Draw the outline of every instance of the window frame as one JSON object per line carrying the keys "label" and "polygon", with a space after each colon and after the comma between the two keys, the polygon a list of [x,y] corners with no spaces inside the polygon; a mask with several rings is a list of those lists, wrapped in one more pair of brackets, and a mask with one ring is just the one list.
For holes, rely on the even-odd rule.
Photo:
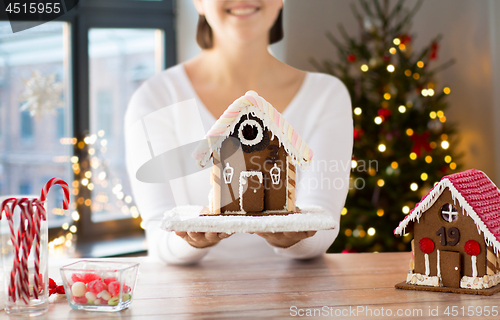
{"label": "window frame", "polygon": [[[70,27],[69,38],[70,57],[68,82],[70,82],[69,99],[72,105],[73,136],[80,142],[90,131],[89,76],[89,44],[88,33],[91,28],[144,28],[159,29],[163,31],[163,67],[167,68],[176,64],[175,5],[175,0],[149,1],[125,0],[80,0],[76,6],[68,12],[53,21],[68,22]],[[77,209],[81,218],[76,222],[78,239],[84,242],[142,234],[143,230],[140,226],[140,219],[129,218],[99,222],[92,222],[90,207],[77,203]],[[81,162],[88,160],[87,148],[80,149],[75,145],[73,154],[79,158]],[[91,191],[80,185],[78,197],[91,198]],[[55,235],[61,233],[62,228],[52,228],[50,234]],[[0,14],[0,20],[9,21],[4,9]]]}

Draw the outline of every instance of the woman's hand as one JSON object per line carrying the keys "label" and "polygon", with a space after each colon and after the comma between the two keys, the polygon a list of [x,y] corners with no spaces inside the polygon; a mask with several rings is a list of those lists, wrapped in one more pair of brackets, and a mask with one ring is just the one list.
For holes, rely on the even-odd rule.
{"label": "woman's hand", "polygon": [[299,242],[299,241],[315,235],[317,231],[305,231],[301,232],[288,232],[266,233],[255,233],[264,238],[271,245],[277,247],[286,248],[291,246]]}
{"label": "woman's hand", "polygon": [[175,234],[183,239],[187,242],[192,246],[198,248],[204,248],[212,246],[219,242],[223,239],[228,238],[231,234],[226,233],[204,232],[181,232],[175,231]]}

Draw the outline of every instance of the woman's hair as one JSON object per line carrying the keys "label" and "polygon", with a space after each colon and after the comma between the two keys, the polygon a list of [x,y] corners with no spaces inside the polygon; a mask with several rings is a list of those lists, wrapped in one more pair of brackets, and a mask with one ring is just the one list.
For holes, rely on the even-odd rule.
{"label": "woman's hair", "polygon": [[[213,36],[212,29],[208,23],[204,15],[199,15],[199,18],[197,28],[196,40],[199,46],[203,49],[209,49],[213,47]],[[269,36],[269,43],[273,44],[283,39],[284,34],[283,27],[282,10],[281,8],[279,14],[275,22],[270,31]]]}

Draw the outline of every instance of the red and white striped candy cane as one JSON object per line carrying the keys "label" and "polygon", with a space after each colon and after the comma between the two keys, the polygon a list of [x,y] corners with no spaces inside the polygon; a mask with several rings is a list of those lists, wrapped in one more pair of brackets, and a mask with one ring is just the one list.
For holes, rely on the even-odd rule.
{"label": "red and white striped candy cane", "polygon": [[[13,266],[11,270],[10,277],[10,282],[8,288],[8,295],[11,302],[16,302],[16,290],[15,281],[17,269],[17,264],[19,263],[18,258],[19,254],[17,244],[16,233],[14,228],[13,213],[13,209],[17,204],[17,198],[10,198],[3,201],[2,206],[2,212],[5,212],[5,216],[8,222],[9,227],[10,231],[10,240],[14,248]],[[13,205],[9,206],[9,202],[13,202]]]}
{"label": "red and white striped candy cane", "polygon": [[20,263],[18,265],[18,272],[17,270],[18,280],[17,286],[20,297],[27,305],[30,299],[29,288],[29,271],[27,262],[31,247],[32,219],[30,212],[30,200],[26,198],[21,198],[17,205],[21,208],[21,214],[20,225],[18,229],[18,242],[17,244],[20,249],[21,253]]}
{"label": "red and white striped candy cane", "polygon": [[34,291],[33,289],[35,299],[38,299],[39,290],[40,284],[39,286],[40,277],[39,279],[40,269],[40,252],[41,234],[40,230],[41,226],[41,221],[46,219],[45,209],[42,202],[35,198],[32,202],[32,207],[36,207],[36,211],[33,216],[34,224],[34,241],[36,241],[35,246],[34,271]]}
{"label": "red and white striped candy cane", "polygon": [[69,207],[70,197],[69,188],[67,183],[61,179],[56,178],[52,178],[52,179],[48,181],[42,190],[40,200],[42,202],[46,201],[46,197],[48,193],[49,190],[53,185],[58,184],[63,188],[64,195],[63,204],[63,209],[67,210]]}

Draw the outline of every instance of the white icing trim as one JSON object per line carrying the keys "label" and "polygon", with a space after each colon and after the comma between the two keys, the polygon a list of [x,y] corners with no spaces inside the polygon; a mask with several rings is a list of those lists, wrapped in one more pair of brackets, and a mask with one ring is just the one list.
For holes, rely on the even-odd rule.
{"label": "white icing trim", "polygon": [[[253,176],[257,176],[259,179],[259,181],[262,185],[263,179],[263,177],[262,172],[258,171],[242,171],[241,173],[240,171],[239,184],[239,205],[240,203],[241,214],[244,214],[245,212],[243,208],[243,187],[247,182],[248,177]],[[236,213],[240,213],[240,212],[234,212]]]}
{"label": "white icing trim", "polygon": [[429,256],[427,253],[424,255],[425,259],[425,275],[428,276],[430,275],[430,269],[429,260]]}
{"label": "white icing trim", "polygon": [[473,272],[472,276],[474,277],[477,277],[477,257],[474,255],[471,256],[472,266],[472,274]]}
{"label": "white icing trim", "polygon": [[[476,225],[479,234],[483,233],[486,245],[494,247],[494,253],[497,254],[500,252],[500,243],[492,233],[488,229],[481,219],[473,209],[458,191],[449,179],[443,178],[429,193],[397,227],[394,232],[397,235],[402,235],[406,233],[405,230],[411,220],[412,223],[416,220],[418,222],[422,214],[430,208],[435,202],[446,188],[449,188],[454,202],[457,200],[462,209],[462,215],[466,214],[471,217]],[[489,181],[494,185],[494,182]]]}
{"label": "white icing trim", "polygon": [[[242,122],[238,130],[238,139],[239,137],[241,143],[245,145],[252,146],[257,144],[261,142],[263,138],[263,130],[260,124],[256,121],[252,119],[247,119]],[[244,137],[243,132],[243,128],[248,125],[257,128],[257,136],[252,140],[248,140]]]}
{"label": "white icing trim", "polygon": [[440,261],[440,251],[441,250],[437,249],[437,275],[440,279],[441,278],[441,274]]}

